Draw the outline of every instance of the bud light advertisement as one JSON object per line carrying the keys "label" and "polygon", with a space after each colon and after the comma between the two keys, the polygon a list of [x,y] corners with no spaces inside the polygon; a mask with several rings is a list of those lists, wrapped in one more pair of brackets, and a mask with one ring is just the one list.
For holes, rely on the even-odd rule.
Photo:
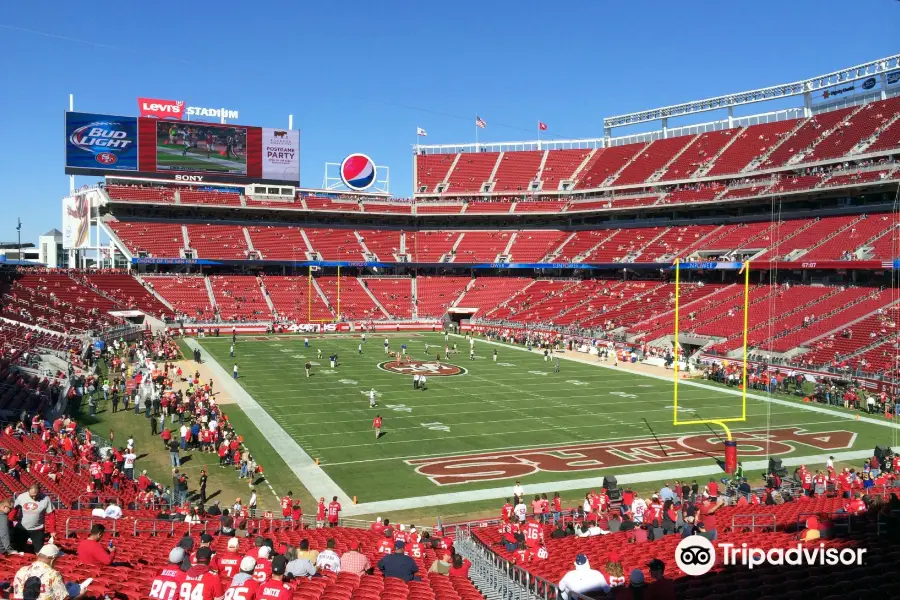
{"label": "bud light advertisement", "polygon": [[100,172],[111,171],[138,171],[138,131],[136,118],[73,112],[66,112],[66,168],[82,172],[93,170]]}

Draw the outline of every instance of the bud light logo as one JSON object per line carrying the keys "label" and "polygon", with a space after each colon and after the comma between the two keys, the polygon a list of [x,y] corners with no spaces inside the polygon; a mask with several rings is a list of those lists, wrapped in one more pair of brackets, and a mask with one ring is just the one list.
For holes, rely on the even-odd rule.
{"label": "bud light logo", "polygon": [[66,113],[66,166],[71,169],[118,170],[137,170],[138,143],[137,122],[136,118],[79,113]]}
{"label": "bud light logo", "polygon": [[361,191],[367,189],[372,186],[375,180],[376,168],[374,163],[371,158],[363,154],[357,153],[348,156],[344,159],[341,165],[341,177],[345,185],[352,190]]}

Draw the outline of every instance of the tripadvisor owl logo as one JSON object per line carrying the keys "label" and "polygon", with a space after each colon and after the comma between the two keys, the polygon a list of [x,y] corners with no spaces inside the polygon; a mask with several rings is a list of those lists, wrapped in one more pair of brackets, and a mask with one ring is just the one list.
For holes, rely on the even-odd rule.
{"label": "tripadvisor owl logo", "polygon": [[378,368],[385,371],[398,374],[411,376],[416,375],[423,375],[427,377],[438,376],[452,376],[465,374],[467,371],[463,368],[452,364],[440,363],[433,361],[403,361],[395,359],[378,364]]}

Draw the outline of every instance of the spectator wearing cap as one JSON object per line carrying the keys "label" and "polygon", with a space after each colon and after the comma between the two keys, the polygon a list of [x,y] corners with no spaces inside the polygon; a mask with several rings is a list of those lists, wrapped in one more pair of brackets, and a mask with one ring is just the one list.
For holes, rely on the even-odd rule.
{"label": "spectator wearing cap", "polygon": [[272,553],[270,546],[264,545],[258,549],[258,557],[256,561],[256,567],[254,573],[254,579],[260,582],[267,580],[271,575],[272,560],[270,557]]}
{"label": "spectator wearing cap", "polygon": [[383,557],[379,560],[378,565],[379,569],[385,577],[395,577],[408,582],[417,579],[415,575],[418,571],[418,567],[413,559],[404,553],[405,543],[401,541],[397,541],[394,546],[394,552]]}
{"label": "spectator wearing cap", "polygon": [[105,526],[101,524],[94,524],[91,528],[90,532],[87,538],[80,543],[77,550],[77,555],[80,562],[85,565],[111,566],[115,552],[115,548],[111,542],[109,548],[105,547],[101,542],[105,532]]}
{"label": "spectator wearing cap", "polygon": [[342,555],[340,564],[341,572],[348,573],[352,573],[361,576],[364,574],[372,574],[373,570],[369,560],[362,552],[363,548],[362,544],[358,543],[355,549],[346,552]]}
{"label": "spectator wearing cap", "polygon": [[178,543],[178,547],[184,550],[185,555],[181,564],[181,571],[187,572],[191,566],[191,556],[194,546],[194,540],[187,531]]}
{"label": "spectator wearing cap", "polygon": [[615,587],[624,585],[626,581],[625,573],[621,557],[617,552],[611,551],[608,556],[603,573],[610,587]]}
{"label": "spectator wearing cap", "polygon": [[219,576],[212,571],[210,567],[210,562],[213,556],[213,552],[209,547],[203,546],[198,549],[195,556],[196,564],[192,565],[185,575],[185,580],[193,582],[194,590],[203,589],[203,597],[207,599],[207,591],[212,598],[221,598],[224,594],[224,590]]}
{"label": "spectator wearing cap", "polygon": [[239,566],[242,558],[238,551],[240,544],[239,538],[231,537],[228,542],[226,551],[221,553],[217,553],[216,557],[219,565],[218,570],[220,576],[231,578],[239,572]]}
{"label": "spectator wearing cap", "polygon": [[288,559],[286,570],[286,575],[290,575],[294,577],[311,577],[315,575],[317,571],[315,565],[307,559],[298,557],[298,551],[296,547],[288,546],[283,555]]}
{"label": "spectator wearing cap", "polygon": [[33,576],[27,579],[24,584],[22,600],[39,600],[41,593],[41,589],[42,585],[39,577]]}
{"label": "spectator wearing cap", "polygon": [[628,587],[619,587],[616,596],[616,600],[640,600],[654,598],[645,583],[645,578],[643,572],[639,569],[633,569],[629,576],[629,583]]}
{"label": "spectator wearing cap", "polygon": [[175,547],[170,552],[168,556],[168,564],[161,569],[159,573],[153,581],[150,589],[156,589],[160,591],[158,596],[159,600],[176,600],[178,597],[178,591],[184,580],[185,573],[181,569],[181,564],[187,555],[181,547]]}
{"label": "spectator wearing cap", "polygon": [[246,556],[241,559],[240,565],[240,571],[236,574],[234,576],[229,587],[233,587],[241,584],[249,580],[253,580],[253,575],[256,565],[256,559],[251,556]]}
{"label": "spectator wearing cap", "polygon": [[590,564],[586,555],[582,554],[578,554],[575,559],[574,565],[574,569],[566,573],[559,582],[559,588],[562,593],[563,600],[569,600],[569,592],[573,592],[579,594],[586,594],[600,591],[607,594],[611,589],[605,577],[601,572],[591,568]]}
{"label": "spectator wearing cap", "polygon": [[198,564],[197,555],[200,549],[207,548],[212,552],[212,555],[209,564],[211,570],[219,571],[220,567],[216,553],[211,547],[214,538],[206,532],[200,535],[200,546],[197,551],[191,557],[191,564],[194,565]]}
{"label": "spectator wearing cap", "polygon": [[819,527],[819,519],[815,516],[811,516],[806,521],[804,530],[801,535],[801,540],[805,542],[821,539],[821,533]]}
{"label": "spectator wearing cap", "polygon": [[40,580],[42,591],[41,600],[67,600],[70,596],[61,574],[54,567],[54,563],[60,554],[60,550],[55,544],[45,544],[38,550],[36,559],[34,563],[21,567],[15,574],[12,585],[14,598],[24,598],[25,584],[30,578],[35,577]]}
{"label": "spectator wearing cap", "polygon": [[676,595],[674,582],[670,579],[666,578],[664,573],[665,569],[665,563],[657,558],[655,558],[648,563],[650,576],[652,580],[648,586],[653,600],[676,600]]}
{"label": "spectator wearing cap", "polygon": [[260,585],[255,597],[275,600],[289,600],[292,596],[293,592],[290,586],[284,582],[284,577],[288,562],[285,556],[279,555],[274,558],[271,562],[271,575],[264,583]]}

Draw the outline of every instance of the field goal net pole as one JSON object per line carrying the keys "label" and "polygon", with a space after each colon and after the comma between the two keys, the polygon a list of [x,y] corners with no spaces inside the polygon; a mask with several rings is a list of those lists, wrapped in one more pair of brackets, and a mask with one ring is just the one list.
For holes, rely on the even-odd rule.
{"label": "field goal net pole", "polygon": [[726,472],[733,473],[737,464],[737,447],[727,423],[746,422],[747,416],[747,385],[749,310],[749,286],[750,264],[748,260],[741,265],[741,271],[744,276],[743,327],[743,356],[741,386],[741,416],[728,418],[679,420],[678,391],[680,375],[679,370],[680,298],[680,282],[681,260],[675,259],[675,306],[674,321],[675,335],[673,343],[674,362],[673,367],[673,404],[674,408],[673,425],[714,425],[722,428],[726,436],[725,444]]}

